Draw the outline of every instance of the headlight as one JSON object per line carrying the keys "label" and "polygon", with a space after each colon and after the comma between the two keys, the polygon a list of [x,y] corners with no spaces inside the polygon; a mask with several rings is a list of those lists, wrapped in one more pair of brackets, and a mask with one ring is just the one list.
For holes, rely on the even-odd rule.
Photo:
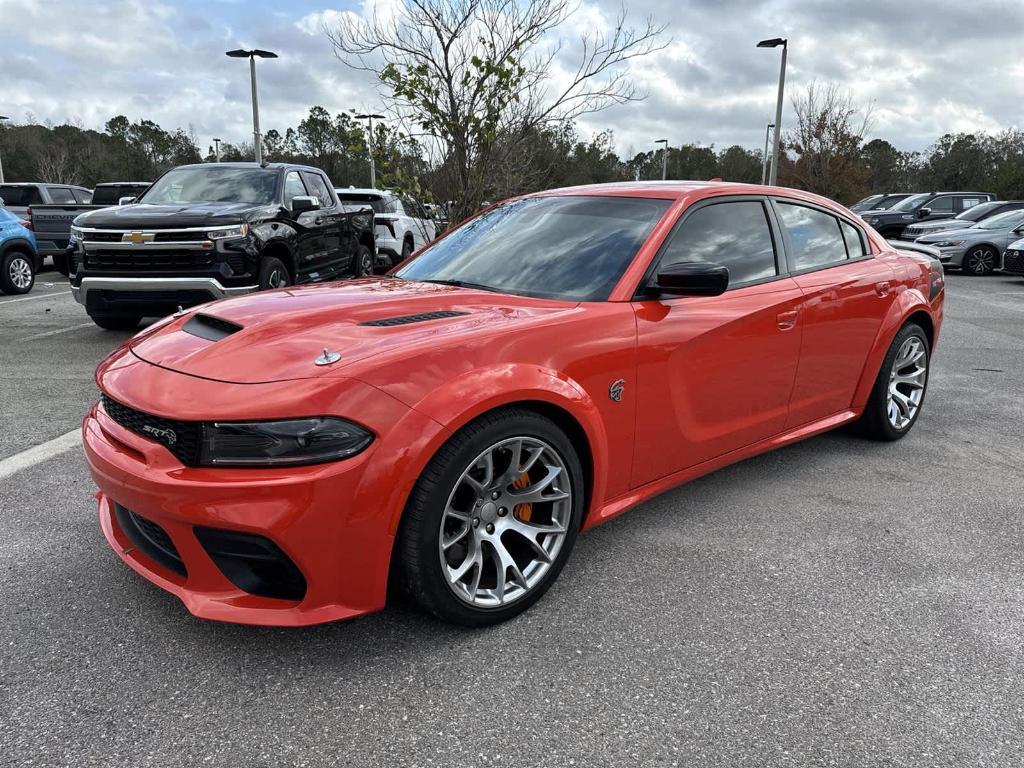
{"label": "headlight", "polygon": [[199,464],[203,466],[230,467],[267,467],[317,464],[351,457],[365,449],[373,441],[373,435],[362,427],[343,419],[331,417],[313,417],[308,418],[268,422],[218,422],[205,424]]}
{"label": "headlight", "polygon": [[232,226],[219,227],[212,229],[207,232],[207,236],[212,240],[228,238],[234,238],[243,237],[247,235],[249,231],[249,224],[243,224]]}
{"label": "headlight", "polygon": [[878,224],[880,221],[879,217],[871,217],[867,219],[868,223],[873,226]]}
{"label": "headlight", "polygon": [[958,246],[963,245],[965,241],[961,240],[945,240],[931,244],[938,248],[949,247],[954,247]]}

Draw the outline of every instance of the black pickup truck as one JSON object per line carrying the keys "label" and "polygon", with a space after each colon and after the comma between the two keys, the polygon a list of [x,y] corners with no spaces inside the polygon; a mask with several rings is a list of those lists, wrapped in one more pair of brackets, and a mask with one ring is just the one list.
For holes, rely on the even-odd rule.
{"label": "black pickup truck", "polygon": [[149,182],[109,182],[97,184],[86,203],[66,201],[50,203],[34,204],[27,208],[26,217],[32,226],[40,246],[39,252],[41,257],[52,256],[54,265],[62,275],[68,276],[67,259],[67,251],[72,221],[83,212],[118,205],[122,200],[135,198],[143,193],[149,186]]}
{"label": "black pickup truck", "polygon": [[339,201],[326,174],[317,168],[288,164],[210,163],[176,167],[162,175],[135,203],[81,214],[73,223],[69,251],[70,282],[73,294],[98,326],[109,329],[132,329],[145,317],[154,317],[219,298],[306,282],[372,274],[374,261],[373,210],[368,206],[346,207]]}

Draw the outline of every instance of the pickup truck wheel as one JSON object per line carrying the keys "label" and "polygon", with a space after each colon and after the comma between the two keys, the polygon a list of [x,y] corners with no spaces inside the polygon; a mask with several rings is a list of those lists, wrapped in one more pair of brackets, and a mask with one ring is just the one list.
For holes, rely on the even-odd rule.
{"label": "pickup truck wheel", "polygon": [[105,330],[118,331],[132,330],[136,328],[142,319],[141,316],[120,314],[102,313],[89,313],[90,319],[99,327]]}
{"label": "pickup truck wheel", "polygon": [[261,263],[259,277],[259,290],[266,290],[285,287],[291,283],[289,272],[282,261],[274,257],[265,257]]}
{"label": "pickup truck wheel", "polygon": [[36,261],[34,256],[19,250],[11,250],[3,256],[0,266],[0,288],[6,294],[24,294],[29,292],[34,285],[36,271],[35,267]]}
{"label": "pickup truck wheel", "polygon": [[374,260],[373,255],[368,247],[364,245],[360,245],[356,254],[353,267],[353,276],[356,278],[370,276],[374,274]]}

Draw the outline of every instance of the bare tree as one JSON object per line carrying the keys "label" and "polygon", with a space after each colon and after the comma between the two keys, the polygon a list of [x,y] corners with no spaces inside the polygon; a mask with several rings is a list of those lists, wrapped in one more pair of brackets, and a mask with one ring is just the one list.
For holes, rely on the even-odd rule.
{"label": "bare tree", "polygon": [[[862,140],[871,127],[873,110],[871,106],[861,109],[854,105],[852,95],[835,84],[820,85],[813,81],[803,94],[792,101],[797,125],[786,137],[782,168],[784,183],[829,197],[847,202],[860,197],[865,187],[868,170],[861,155]],[[791,151],[796,158],[788,157]]]}
{"label": "bare tree", "polygon": [[74,184],[80,175],[79,169],[67,147],[62,144],[53,144],[45,147],[39,154],[37,162],[38,178],[57,183]]}
{"label": "bare tree", "polygon": [[[660,38],[664,28],[648,20],[639,31],[627,27],[624,9],[608,32],[583,33],[574,52],[563,51],[563,43],[553,33],[579,10],[574,0],[404,0],[384,16],[375,12],[369,19],[346,13],[334,28],[324,28],[340,60],[351,67],[376,73],[383,96],[393,114],[433,141],[441,175],[448,177],[449,199],[457,199],[460,213],[469,213],[487,196],[500,190],[494,179],[508,178],[509,163],[528,147],[529,138],[542,130],[555,129],[593,112],[644,97],[627,75],[627,64],[634,59],[665,47]],[[566,70],[561,63],[568,58],[576,63]]]}

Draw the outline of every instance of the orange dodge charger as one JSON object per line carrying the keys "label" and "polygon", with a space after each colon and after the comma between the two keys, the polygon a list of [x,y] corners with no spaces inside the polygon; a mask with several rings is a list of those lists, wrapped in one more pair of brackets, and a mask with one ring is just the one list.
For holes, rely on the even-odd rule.
{"label": "orange dodge charger", "polygon": [[163,319],[105,358],[95,375],[103,397],[84,419],[84,447],[98,493],[100,525],[111,547],[131,568],[175,595],[197,616],[240,623],[298,625],[343,619],[383,608],[392,579],[425,611],[461,625],[486,625],[511,618],[541,598],[566,563],[578,532],[604,522],[656,494],[725,465],[845,425],[875,440],[901,439],[919,418],[942,317],[944,286],[941,264],[920,255],[895,251],[859,218],[830,200],[790,189],[721,183],[672,182],[601,185],[550,191],[501,202],[462,224],[384,277],[280,289],[211,303]]}

